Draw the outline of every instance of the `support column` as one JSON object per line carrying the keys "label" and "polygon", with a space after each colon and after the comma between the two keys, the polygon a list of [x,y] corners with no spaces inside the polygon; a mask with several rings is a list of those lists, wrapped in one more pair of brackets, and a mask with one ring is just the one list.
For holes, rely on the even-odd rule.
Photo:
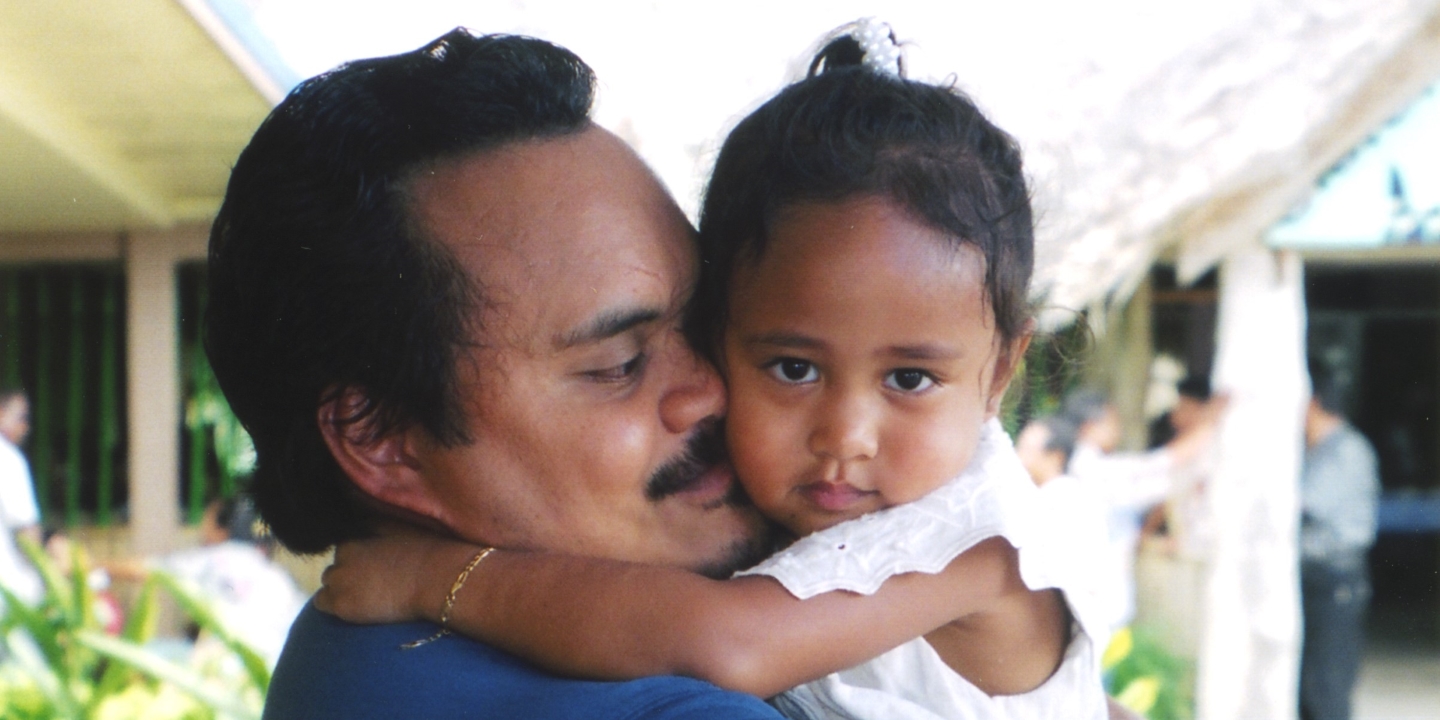
{"label": "support column", "polygon": [[1150,383],[1150,365],[1154,354],[1151,281],[1147,278],[1138,286],[1126,305],[1123,317],[1123,337],[1110,396],[1124,423],[1123,446],[1129,450],[1140,451],[1147,449],[1148,429],[1145,414],[1145,402]]}
{"label": "support column", "polygon": [[1151,282],[1146,278],[1123,305],[1111,305],[1098,313],[1092,311],[1091,329],[1095,335],[1095,346],[1085,365],[1084,384],[1104,391],[1119,414],[1124,428],[1120,448],[1129,451],[1146,450],[1147,430],[1144,413],[1144,403],[1149,384],[1149,365],[1153,355]]}
{"label": "support column", "polygon": [[1218,463],[1208,491],[1215,521],[1215,543],[1206,581],[1197,684],[1197,717],[1201,720],[1292,719],[1296,717],[1300,634],[1297,549],[1298,481],[1303,449],[1303,408],[1309,393],[1305,358],[1305,314],[1301,262],[1294,253],[1278,253],[1256,246],[1233,253],[1222,266],[1216,360],[1212,381],[1218,391],[1230,393],[1230,404],[1218,434]]}
{"label": "support column", "polygon": [[182,260],[204,258],[205,238],[204,229],[190,228],[182,230],[131,235],[123,249],[126,278],[128,429],[129,453],[129,518],[132,552],[149,555],[172,550],[180,523],[179,492],[180,468],[179,446],[181,389],[177,308],[176,264]]}

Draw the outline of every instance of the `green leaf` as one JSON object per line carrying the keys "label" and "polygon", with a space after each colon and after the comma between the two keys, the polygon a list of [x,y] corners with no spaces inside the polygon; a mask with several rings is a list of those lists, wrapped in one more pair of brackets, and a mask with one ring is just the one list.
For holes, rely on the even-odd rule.
{"label": "green leaf", "polygon": [[252,682],[263,692],[268,690],[271,676],[268,662],[244,642],[235,637],[215,615],[206,601],[169,573],[157,571],[151,575],[182,607],[202,629],[220,641],[240,658]]}
{"label": "green leaf", "polygon": [[65,617],[64,621],[68,626],[76,623],[76,610],[68,582],[42,547],[28,538],[21,536],[16,538],[21,549],[40,574],[46,591],[46,599],[53,601],[58,609]]}
{"label": "green leaf", "polygon": [[[151,575],[143,584],[132,606],[120,635],[121,639],[137,645],[143,645],[153,637],[157,620],[157,604],[156,589],[158,581]],[[99,681],[89,709],[91,713],[110,696],[122,692],[127,684],[133,671],[127,665],[111,662],[107,666]]]}
{"label": "green leaf", "polygon": [[85,630],[76,634],[75,638],[77,642],[117,662],[123,663],[157,680],[167,683],[189,694],[208,707],[227,716],[249,720],[258,720],[260,714],[254,709],[246,706],[235,697],[218,691],[206,685],[204,677],[194,671],[174,663],[131,643],[91,630]]}
{"label": "green leaf", "polygon": [[12,630],[5,635],[4,642],[10,656],[34,682],[54,710],[54,717],[59,718],[73,718],[77,720],[81,717],[79,704],[71,694],[68,684],[58,675],[36,645],[32,638],[18,628]]}
{"label": "green leaf", "polygon": [[121,633],[122,638],[143,645],[155,636],[158,613],[158,609],[156,592],[159,581],[152,573],[144,582],[132,606]]}
{"label": "green leaf", "polygon": [[3,596],[7,616],[6,621],[7,631],[16,626],[24,631],[41,650],[51,664],[60,664],[64,655],[64,650],[59,641],[60,626],[50,622],[41,611],[23,602],[7,588],[0,586],[0,596]]}
{"label": "green leaf", "polygon": [[83,550],[77,542],[71,546],[71,572],[69,581],[73,594],[72,604],[77,610],[76,622],[79,626],[89,628],[97,628],[98,624],[94,613],[95,598],[89,583],[89,564],[85,562]]}

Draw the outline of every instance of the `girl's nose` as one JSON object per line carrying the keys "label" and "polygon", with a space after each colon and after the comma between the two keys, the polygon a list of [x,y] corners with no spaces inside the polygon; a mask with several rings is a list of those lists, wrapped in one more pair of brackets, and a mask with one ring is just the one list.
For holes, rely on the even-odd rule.
{"label": "girl's nose", "polygon": [[840,463],[872,459],[878,451],[878,439],[877,424],[874,411],[863,398],[848,396],[839,398],[834,403],[825,403],[819,408],[813,430],[809,439],[809,449],[815,456]]}

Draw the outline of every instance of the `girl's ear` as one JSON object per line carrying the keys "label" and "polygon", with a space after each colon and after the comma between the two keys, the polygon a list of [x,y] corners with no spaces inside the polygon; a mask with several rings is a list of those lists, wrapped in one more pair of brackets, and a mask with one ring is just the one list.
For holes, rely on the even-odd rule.
{"label": "girl's ear", "polygon": [[986,400],[986,420],[993,418],[999,414],[1001,404],[1008,387],[1025,356],[1034,334],[1035,320],[1028,320],[1018,335],[1009,342],[1001,342],[1001,346],[996,358]]}
{"label": "girl's ear", "polygon": [[359,388],[344,388],[319,407],[317,413],[318,427],[333,457],[355,486],[373,499],[406,515],[435,519],[439,517],[441,505],[422,475],[416,445],[420,441],[418,429],[396,429],[384,434],[376,434],[372,415],[354,421],[369,400]]}

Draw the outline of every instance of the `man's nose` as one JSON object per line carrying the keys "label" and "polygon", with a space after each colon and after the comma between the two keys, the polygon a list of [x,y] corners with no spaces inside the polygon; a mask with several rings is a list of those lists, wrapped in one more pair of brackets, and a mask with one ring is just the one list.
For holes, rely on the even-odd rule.
{"label": "man's nose", "polygon": [[673,375],[660,397],[660,415],[664,428],[673,433],[686,433],[704,419],[722,416],[726,409],[726,398],[724,385],[715,368],[691,348],[680,334],[676,333],[673,339],[673,349],[668,353]]}
{"label": "man's nose", "polygon": [[816,409],[815,420],[809,439],[809,451],[817,457],[842,463],[874,458],[878,451],[878,427],[877,411],[868,400],[857,393],[837,392],[831,401],[820,403]]}

